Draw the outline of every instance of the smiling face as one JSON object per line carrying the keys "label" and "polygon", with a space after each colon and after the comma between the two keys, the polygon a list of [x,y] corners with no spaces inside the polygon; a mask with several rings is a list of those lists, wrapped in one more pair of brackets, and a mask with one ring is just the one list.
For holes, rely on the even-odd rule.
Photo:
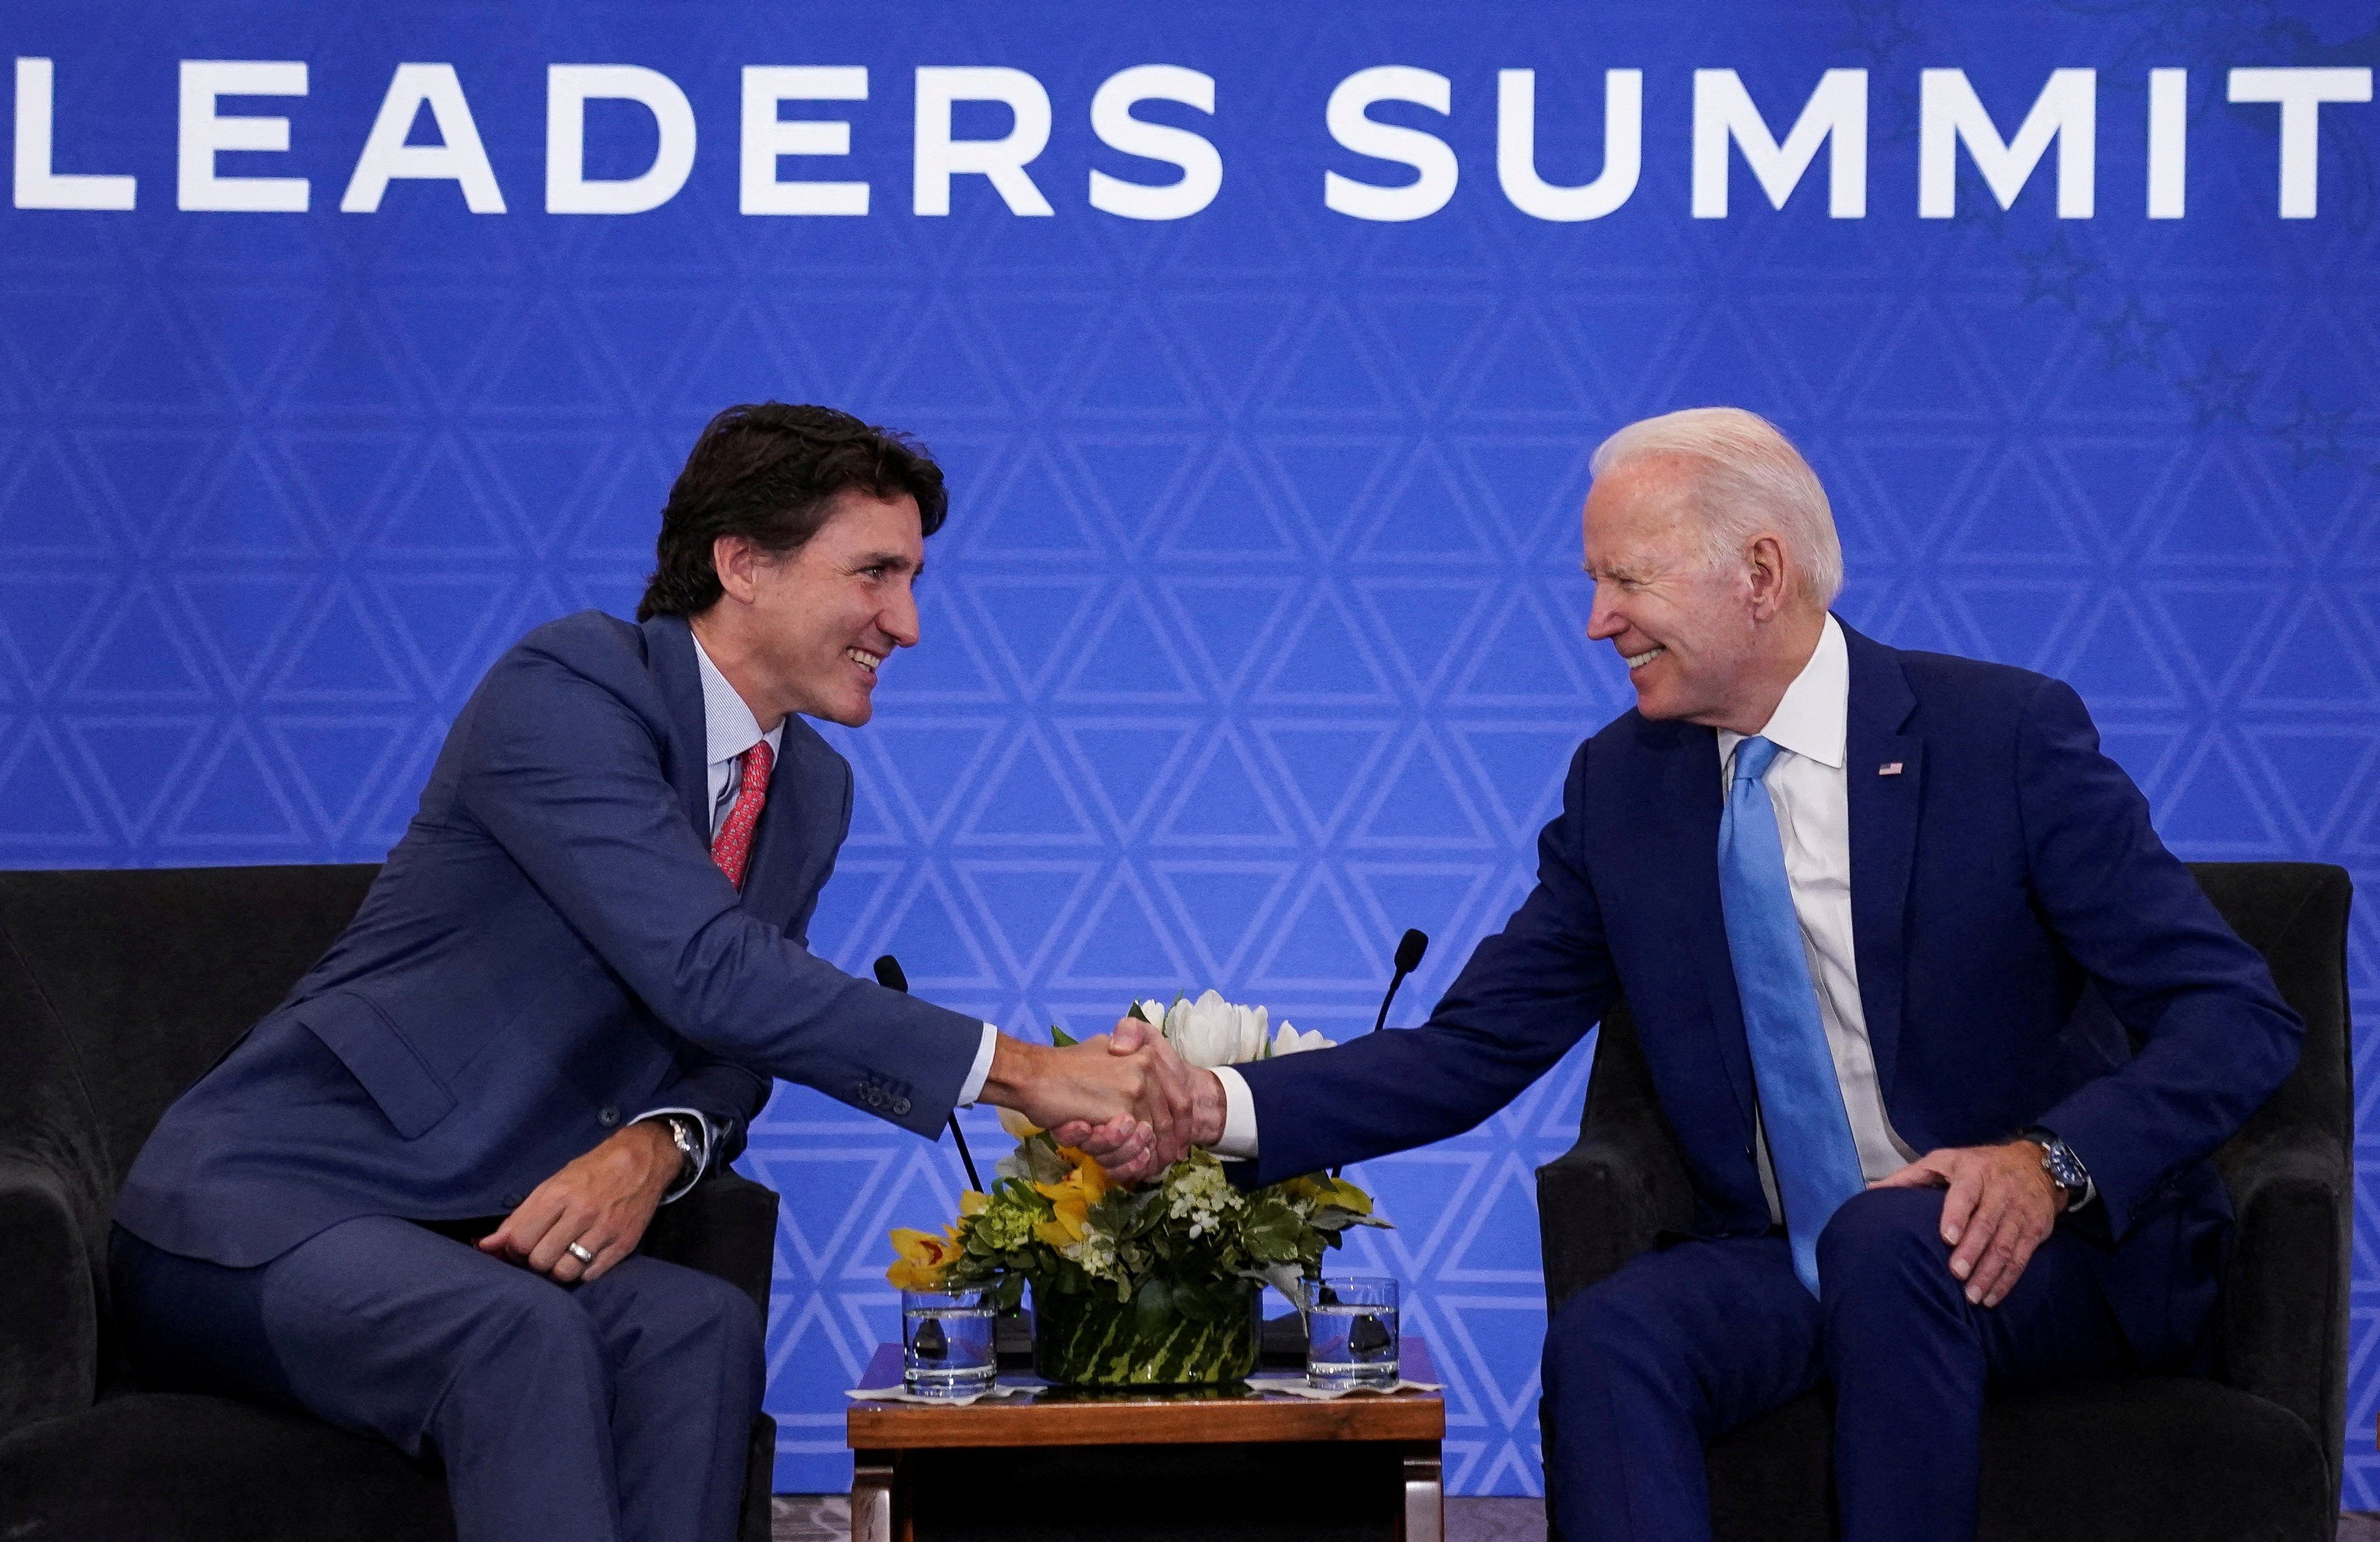
{"label": "smiling face", "polygon": [[834,496],[829,516],[814,536],[792,552],[773,556],[740,537],[720,537],[713,560],[724,594],[692,623],[713,661],[767,730],[790,712],[856,727],[869,721],[879,667],[894,649],[916,645],[920,632],[914,587],[923,568],[923,539],[917,504],[906,494],[889,499],[851,488]]}
{"label": "smiling face", "polygon": [[1677,457],[1651,455],[1618,466],[1594,481],[1583,516],[1585,568],[1595,586],[1588,637],[1610,641],[1627,666],[1642,715],[1758,732],[1815,645],[1815,630],[1803,644],[1800,627],[1780,628],[1781,576],[1774,538],[1760,537],[1742,558],[1712,562],[1693,495],[1693,470]]}

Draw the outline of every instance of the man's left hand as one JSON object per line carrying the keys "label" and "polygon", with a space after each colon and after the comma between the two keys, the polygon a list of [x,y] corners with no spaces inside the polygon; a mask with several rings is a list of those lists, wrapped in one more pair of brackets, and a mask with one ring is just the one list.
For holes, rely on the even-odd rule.
{"label": "man's left hand", "polygon": [[1935,1150],[1871,1186],[1946,1187],[1940,1224],[1940,1236],[1952,1249],[1950,1271],[1963,1282],[1968,1302],[1996,1307],[2014,1287],[2040,1243],[2048,1236],[2069,1196],[2044,1169],[2040,1146],[2020,1139],[2004,1145]]}
{"label": "man's left hand", "polygon": [[[683,1158],[664,1120],[655,1119],[629,1124],[539,1185],[499,1228],[476,1245],[481,1251],[525,1266],[563,1284],[598,1278],[635,1251],[664,1195],[682,1171]],[[590,1264],[566,1250],[573,1242],[593,1256]]]}

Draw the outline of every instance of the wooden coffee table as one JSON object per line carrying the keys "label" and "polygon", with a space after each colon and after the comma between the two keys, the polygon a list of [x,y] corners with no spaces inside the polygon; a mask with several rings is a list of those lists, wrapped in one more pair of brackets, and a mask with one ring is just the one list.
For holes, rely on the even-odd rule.
{"label": "wooden coffee table", "polygon": [[[954,1408],[855,1399],[847,1413],[847,1440],[856,1456],[851,1513],[854,1542],[1004,1542],[1027,1538],[1152,1539],[1283,1536],[1440,1542],[1443,1532],[1442,1457],[1446,1408],[1439,1393],[1358,1394],[1325,1402],[1231,1389],[1081,1390],[1039,1387],[1033,1392]],[[859,1385],[897,1387],[902,1366],[899,1344],[880,1345]],[[1408,1334],[1401,1345],[1407,1379],[1438,1380],[1427,1343]]]}

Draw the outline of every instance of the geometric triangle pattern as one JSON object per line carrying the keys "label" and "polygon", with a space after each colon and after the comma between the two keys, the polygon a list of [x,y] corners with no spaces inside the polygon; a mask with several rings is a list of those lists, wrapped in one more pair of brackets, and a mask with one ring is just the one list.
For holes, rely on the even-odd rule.
{"label": "geometric triangle pattern", "polygon": [[[537,197],[542,75],[486,38],[572,36],[573,14],[541,0],[499,0],[474,36],[443,31],[511,212],[473,216],[448,185],[399,180],[371,216],[334,207],[355,145],[332,103],[286,100],[293,150],[225,158],[223,175],[311,176],[307,213],[181,212],[173,110],[122,86],[66,0],[29,0],[18,52],[55,56],[59,171],[139,176],[133,212],[0,209],[0,867],[378,860],[404,830],[445,728],[489,662],[528,627],[579,607],[633,608],[672,477],[709,415],[740,399],[822,400],[921,435],[946,466],[953,501],[921,592],[924,645],[888,662],[870,726],[828,732],[857,775],[853,826],[810,938],[846,969],[896,952],[917,991],[1026,1036],[1104,1028],[1128,996],[1215,988],[1335,1038],[1367,1030],[1402,930],[1435,940],[1393,1015],[1414,1023],[1524,893],[1572,746],[1629,704],[1621,666],[1587,640],[1576,520],[1594,443],[1635,416],[1722,400],[1763,411],[1802,444],[1831,492],[1847,554],[1844,619],[1891,643],[2001,660],[2071,680],[2183,856],[2330,859],[2365,889],[2349,946],[2357,1014],[2380,1021],[2380,224],[2361,177],[2380,149],[2369,106],[2322,110],[2316,218],[2277,219],[2272,108],[2220,110],[2228,66],[2360,63],[2370,49],[2329,23],[2267,26],[2246,54],[2221,10],[2027,9],[2022,58],[1926,7],[1824,0],[1821,17],[1723,5],[1724,60],[1656,30],[1548,13],[1530,35],[1543,59],[1622,57],[1650,77],[1638,190],[1606,219],[1557,224],[1514,209],[1495,176],[1492,71],[1524,60],[1494,29],[1448,30],[1415,3],[1365,6],[1359,30],[1202,15],[943,18],[796,41],[757,4],[712,29],[628,12],[601,44],[684,83],[701,120],[701,159],[675,198],[633,217],[550,217]],[[1396,1274],[1447,1378],[1454,1492],[1538,1492],[1536,1353],[1543,1329],[1531,1171],[1572,1141],[1592,1042],[1475,1132],[1358,1169],[1398,1229],[1353,1240],[1352,1261]],[[952,1152],[791,1086],[754,1126],[747,1168],[785,1196],[768,1350],[783,1488],[847,1483],[841,1390],[894,1326],[883,1232],[947,1216],[961,1181]],[[1692,219],[1688,70],[1753,58],[1779,82],[1814,79],[1848,50],[1870,73],[1869,214],[1830,219],[1815,167],[1781,210],[1738,186],[1728,218]],[[2058,219],[2049,156],[2007,209],[1965,168],[1951,220],[1915,217],[1918,70],[1963,64],[2009,132],[2046,59],[2107,69],[2095,217]],[[791,47],[870,69],[873,94],[816,114],[851,123],[850,154],[777,172],[869,183],[866,218],[743,216],[723,67]],[[947,58],[1028,69],[1054,103],[1050,147],[1027,170],[1055,214],[1015,218],[980,176],[955,176],[950,218],[910,213],[909,70]],[[1213,140],[1228,171],[1212,205],[1182,221],[1125,221],[1090,207],[1088,104],[1119,60],[1209,60],[1219,110],[1165,115]],[[1438,213],[1376,225],[1326,208],[1320,173],[1396,179],[1322,130],[1330,87],[1383,57],[1446,73],[1455,112],[1393,114],[1448,140],[1463,175]],[[285,0],[231,34],[200,8],[143,10],[133,76],[285,32],[322,83],[375,79],[387,63]],[[2380,1509],[2380,1207],[2357,1220],[2346,1504]],[[2186,219],[2143,218],[2136,58],[2192,70]],[[1547,80],[1536,139],[1548,181],[1592,178],[1603,94]],[[2360,1084],[2380,1100],[2380,1040],[2365,1035]],[[2380,1165],[2380,1105],[2359,1155]]]}

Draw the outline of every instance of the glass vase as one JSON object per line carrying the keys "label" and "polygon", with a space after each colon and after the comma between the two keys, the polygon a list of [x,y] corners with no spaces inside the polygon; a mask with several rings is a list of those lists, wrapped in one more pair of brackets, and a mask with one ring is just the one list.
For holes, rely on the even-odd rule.
{"label": "glass vase", "polygon": [[1034,1358],[1036,1374],[1056,1384],[1094,1387],[1217,1385],[1240,1382],[1257,1367],[1258,1353],[1260,1284],[1249,1281],[1244,1289],[1245,1307],[1215,1319],[1193,1318],[1171,1311],[1146,1318],[1132,1302],[1117,1302],[1112,1290],[1102,1287],[1082,1293],[1063,1294],[1035,1288]]}

